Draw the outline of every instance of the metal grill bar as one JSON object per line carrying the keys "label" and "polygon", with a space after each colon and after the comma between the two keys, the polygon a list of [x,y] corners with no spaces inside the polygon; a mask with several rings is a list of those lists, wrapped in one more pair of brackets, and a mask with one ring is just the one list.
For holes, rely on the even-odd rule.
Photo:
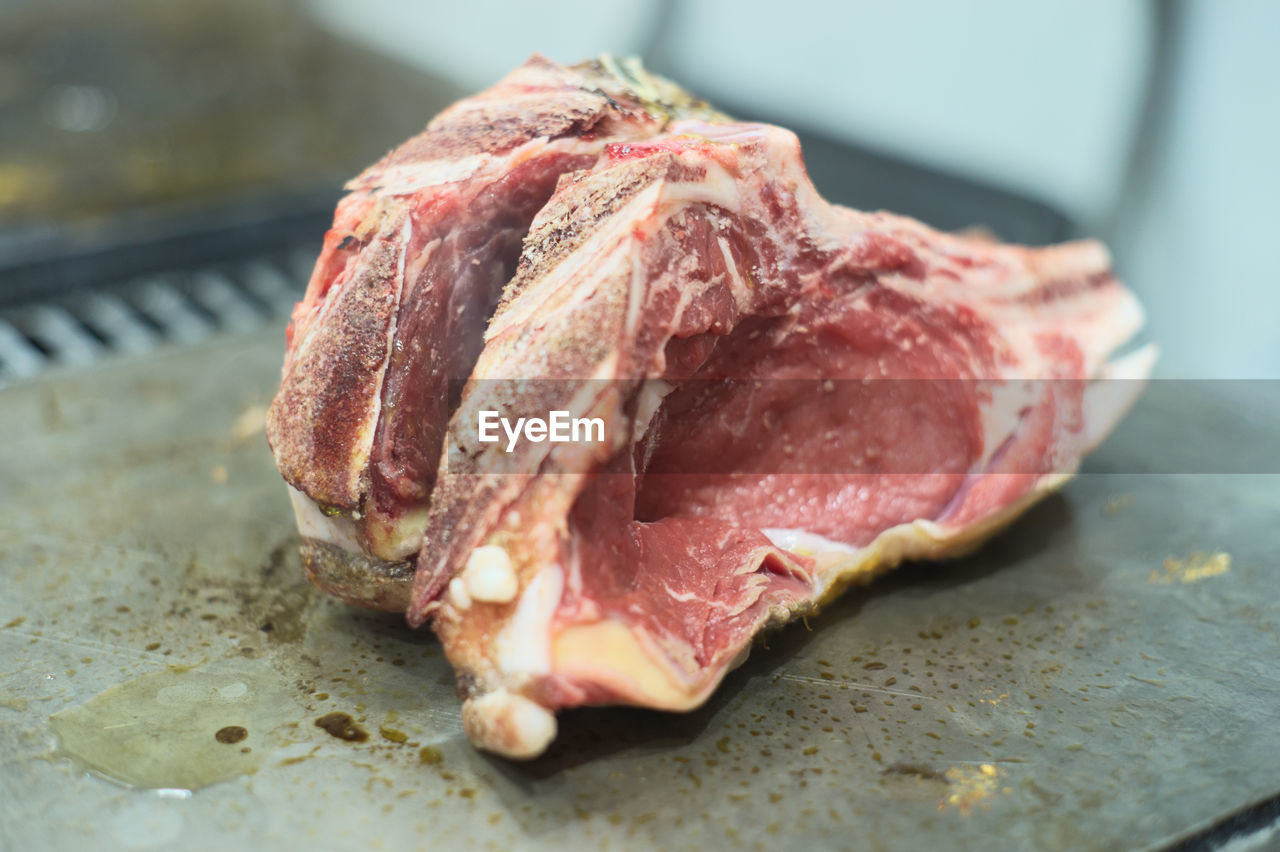
{"label": "metal grill bar", "polygon": [[125,353],[133,353],[149,351],[159,345],[163,338],[139,316],[138,312],[115,294],[94,292],[86,295],[79,305],[81,318],[104,338],[109,349]]}
{"label": "metal grill bar", "polygon": [[99,360],[104,350],[100,341],[95,337],[61,305],[45,304],[30,307],[16,315],[18,328],[28,339],[36,343],[43,351],[48,352],[57,363],[69,366],[84,366]]}
{"label": "metal grill bar", "polygon": [[75,368],[118,354],[147,352],[163,345],[185,345],[223,334],[241,334],[287,318],[300,297],[314,261],[314,247],[307,245],[270,257],[257,257],[234,264],[170,273],[128,281],[105,289],[74,292],[62,298],[0,310],[0,386],[33,377],[52,367]]}
{"label": "metal grill bar", "polygon": [[29,378],[45,369],[48,359],[41,350],[4,318],[0,318],[0,382]]}

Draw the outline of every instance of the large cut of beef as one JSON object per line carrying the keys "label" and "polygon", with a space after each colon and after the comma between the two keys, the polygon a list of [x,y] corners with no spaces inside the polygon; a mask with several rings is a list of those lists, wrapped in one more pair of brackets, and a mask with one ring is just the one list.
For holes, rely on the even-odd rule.
{"label": "large cut of beef", "polygon": [[[307,572],[315,584],[352,603],[404,611],[414,626],[430,621],[458,675],[465,730],[476,745],[514,758],[535,757],[554,739],[557,709],[610,702],[685,711],[701,704],[762,631],[812,611],[844,589],[906,560],[953,556],[971,549],[1063,482],[1125,412],[1154,358],[1149,349],[1111,360],[1143,322],[1138,302],[1112,277],[1107,251],[1092,241],[1036,249],[941,233],[908,218],[830,206],[808,182],[796,137],[779,127],[733,122],[634,64],[603,61],[565,68],[536,57],[496,86],[451,108],[351,184],[292,323],[282,385],[269,414],[268,435],[293,496]],[[553,415],[575,425],[556,441],[545,426]]]}

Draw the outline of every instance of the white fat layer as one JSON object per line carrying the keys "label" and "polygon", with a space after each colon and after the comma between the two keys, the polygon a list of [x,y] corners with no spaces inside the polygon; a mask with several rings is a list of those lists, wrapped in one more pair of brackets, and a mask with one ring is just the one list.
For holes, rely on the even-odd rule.
{"label": "white fat layer", "polygon": [[525,759],[540,755],[555,737],[557,727],[554,715],[548,709],[526,697],[503,688],[466,700],[462,709],[464,727],[472,740],[482,747],[511,758]]}
{"label": "white fat layer", "polygon": [[[817,563],[815,594],[818,598],[848,569],[874,558],[877,563],[894,562],[928,550],[963,531],[951,530],[930,520],[918,520],[885,529],[869,545],[859,548],[800,529],[772,528],[761,530],[771,543],[783,550],[814,558]],[[1147,345],[1104,366],[1085,392],[1084,401],[1085,440],[1086,451],[1090,451],[1100,443],[1122,418],[1141,393],[1157,359],[1158,351],[1154,345]],[[1056,488],[1071,476],[1064,472],[1043,477],[1034,492],[1023,500],[1032,499],[1039,493]],[[1013,513],[1022,510],[1020,501],[1002,511]]]}
{"label": "white fat layer", "polygon": [[[511,328],[534,322],[535,315],[542,313],[544,303],[550,300],[561,287],[577,288],[574,294],[580,301],[597,293],[594,283],[610,270],[628,261],[633,247],[632,227],[635,221],[648,219],[660,196],[662,184],[657,182],[639,193],[588,238],[585,243],[562,260],[550,273],[524,292],[504,310],[493,318],[485,334],[486,343]],[[554,278],[554,286],[549,288],[544,285],[548,277]]]}
{"label": "white fat layer", "polygon": [[467,590],[472,600],[490,603],[507,603],[514,599],[519,591],[518,580],[509,556],[505,549],[496,545],[486,545],[477,548],[471,553],[462,575]]}
{"label": "white fat layer", "polygon": [[665,397],[673,391],[675,386],[660,379],[648,379],[642,383],[637,397],[636,414],[633,426],[632,442],[637,443],[642,440]]}
{"label": "white fat layer", "polygon": [[879,552],[876,562],[893,564],[917,551],[923,551],[922,542],[940,542],[948,536],[948,531],[936,522],[920,519],[883,530],[869,545],[859,548],[800,529],[774,528],[761,530],[765,536],[780,549],[814,558],[816,563],[814,597],[821,598],[831,584],[848,569],[862,564]]}
{"label": "white fat layer", "polygon": [[361,553],[354,521],[346,514],[332,517],[325,515],[318,505],[306,495],[289,485],[289,493],[299,532],[303,537],[321,541],[354,553]]}
{"label": "white fat layer", "polygon": [[748,297],[748,289],[739,271],[731,249],[725,236],[717,236],[717,240],[730,282],[731,290],[739,301],[746,304]]}
{"label": "white fat layer", "polygon": [[562,596],[565,574],[558,563],[541,566],[520,595],[514,614],[499,634],[496,641],[497,667],[506,676],[517,680],[549,673],[551,669],[551,623]]}
{"label": "white fat layer", "polygon": [[[713,609],[717,610],[730,616],[736,615],[749,608],[758,600],[759,594],[748,598],[736,605],[714,599],[707,600],[702,594],[694,592],[681,592],[671,588],[668,584],[663,582],[662,586],[665,593],[677,602],[684,603],[692,601],[699,601]],[[751,574],[759,569],[759,561],[753,559],[744,561],[735,574]],[[756,577],[751,580],[761,581],[754,586],[758,588],[769,582],[761,577]]]}
{"label": "white fat layer", "polygon": [[995,453],[1018,428],[1022,421],[1024,411],[1037,404],[1039,394],[1043,392],[1042,383],[1028,380],[1012,380],[1002,383],[995,383],[990,386],[991,402],[981,408],[981,419],[983,434],[982,453],[970,469],[979,471],[986,469]]}
{"label": "white fat layer", "polygon": [[828,539],[820,535],[799,529],[783,528],[767,528],[761,530],[773,545],[783,550],[803,555],[815,556],[821,554],[852,554],[857,552],[858,548],[839,542]]}
{"label": "white fat layer", "polygon": [[706,168],[705,176],[701,180],[690,182],[662,181],[662,201],[659,218],[661,223],[678,211],[692,204],[703,203],[719,207],[730,213],[738,213],[743,205],[737,180],[722,166],[710,160],[702,159],[698,163]]}
{"label": "white fat layer", "polygon": [[1041,477],[1032,490],[977,522],[954,527],[923,519],[897,525],[883,531],[868,545],[858,548],[798,529],[767,529],[762,532],[777,546],[784,549],[798,548],[798,552],[814,557],[814,600],[821,600],[832,586],[843,578],[860,573],[867,577],[866,570],[893,566],[907,559],[930,558],[957,554],[964,546],[976,544],[1023,512],[1030,505],[1061,486],[1073,476],[1069,473],[1053,473]]}
{"label": "white fat layer", "polygon": [[[1132,293],[1126,290],[1117,290],[1113,301],[1104,306],[1101,318],[1087,318],[1083,321],[1077,337],[1084,352],[1086,373],[1091,375],[1097,371],[1107,369],[1107,360],[1113,353],[1136,335],[1145,323],[1145,313],[1140,303]],[[1153,349],[1151,366],[1154,366],[1155,353]]]}
{"label": "white fat layer", "polygon": [[432,160],[421,160],[391,165],[387,168],[361,176],[345,185],[348,190],[366,189],[372,184],[379,186],[383,194],[399,195],[415,193],[430,188],[484,176],[488,172],[495,178],[533,157],[564,152],[591,154],[600,152],[612,140],[607,138],[585,140],[579,137],[567,137],[554,140],[540,137],[528,141],[504,156],[480,153],[467,156]]}
{"label": "white fat layer", "polygon": [[640,262],[633,233],[636,222],[644,222],[646,234],[656,233],[672,215],[692,203],[711,204],[736,213],[742,206],[736,182],[722,166],[707,162],[707,176],[696,182],[658,181],[638,193],[588,238],[586,242],[558,264],[552,273],[558,285],[548,291],[536,285],[525,292],[520,299],[494,318],[485,334],[486,343],[511,328],[531,321],[561,286],[578,287],[574,297],[587,298],[596,292],[595,288],[579,286],[580,282],[595,281],[611,267],[626,263],[630,268],[624,273],[631,276],[626,327],[635,329],[644,307],[648,271]]}
{"label": "white fat layer", "polygon": [[460,611],[465,611],[469,609],[471,605],[470,595],[466,585],[460,577],[455,577],[449,582],[448,591],[450,601],[456,610]]}
{"label": "white fat layer", "polygon": [[395,521],[387,519],[379,523],[379,519],[371,518],[370,523],[365,529],[366,536],[373,541],[370,546],[372,554],[385,561],[401,561],[410,559],[422,549],[426,519],[426,509],[417,509],[408,512]]}
{"label": "white fat layer", "polygon": [[[377,424],[380,415],[383,385],[393,351],[395,335],[398,327],[398,310],[392,310],[388,322],[384,349],[385,353],[379,366],[374,372],[375,382],[370,398],[372,402],[372,415],[366,419],[360,434],[361,459],[367,458],[370,454]],[[401,230],[396,272],[393,285],[392,305],[399,307],[403,295],[408,248],[412,235],[412,217],[407,214]]]}
{"label": "white fat layer", "polygon": [[[392,353],[397,324],[398,311],[392,311],[387,324],[383,358],[377,369],[373,371],[374,385],[367,398],[368,402],[358,433],[358,437],[354,443],[357,448],[353,456],[353,468],[362,468],[370,454],[380,410],[384,380]],[[392,305],[399,305],[403,294],[407,249],[412,233],[412,218],[406,215],[399,237],[396,272],[393,281]],[[336,304],[337,299],[325,299],[325,307]],[[347,281],[355,281],[359,279],[358,275],[352,274]],[[309,339],[315,339],[319,335],[309,335]]]}
{"label": "white fat layer", "polygon": [[714,124],[698,119],[688,119],[674,122],[667,131],[672,135],[688,134],[701,137],[720,144],[755,147],[764,153],[765,166],[761,171],[771,177],[771,181],[789,187],[796,195],[800,209],[820,213],[830,210],[832,206],[820,197],[805,173],[798,138],[790,131],[773,125],[746,123]]}
{"label": "white fat layer", "polygon": [[[462,157],[432,160],[419,160],[390,166],[377,174],[377,180],[383,191],[393,194],[406,194],[439,185],[461,181],[474,176],[491,156],[481,153]],[[362,189],[363,181],[353,181],[347,185],[347,189]]]}
{"label": "white fat layer", "polygon": [[1105,365],[1096,378],[1085,390],[1083,404],[1085,431],[1083,438],[1087,452],[1091,451],[1099,445],[1119,422],[1134,403],[1145,387],[1158,356],[1158,348],[1153,344],[1149,344],[1131,353],[1118,358]]}
{"label": "white fat layer", "polygon": [[[691,205],[700,203],[719,207],[730,213],[738,213],[743,205],[737,182],[722,166],[705,159],[699,163],[706,168],[705,176],[697,182],[662,181],[657,186],[660,192],[660,200],[651,219],[646,222],[646,231],[656,234],[671,218]],[[642,261],[641,252],[635,252],[632,258],[632,270],[626,327],[634,332],[640,327],[649,295],[648,281],[651,271]],[[680,288],[680,303],[674,308],[674,316],[678,317],[682,314],[686,304],[694,295],[697,288]]]}

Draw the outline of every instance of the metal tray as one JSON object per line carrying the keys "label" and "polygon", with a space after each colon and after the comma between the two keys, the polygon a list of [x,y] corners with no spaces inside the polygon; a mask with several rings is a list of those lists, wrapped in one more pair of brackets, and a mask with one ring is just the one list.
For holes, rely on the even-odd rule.
{"label": "metal tray", "polygon": [[[516,765],[475,752],[461,735],[450,670],[429,632],[410,632],[398,618],[348,609],[309,588],[300,577],[290,506],[261,434],[261,417],[278,378],[283,337],[278,326],[246,336],[119,360],[0,392],[0,584],[0,849],[307,847],[322,850],[459,846],[495,848],[806,846],[868,848],[1103,848],[1160,846],[1199,836],[1243,808],[1261,814],[1280,790],[1275,710],[1280,704],[1280,611],[1274,598],[1280,475],[1146,473],[1171,445],[1210,448],[1223,457],[1277,445],[1276,423],[1241,414],[1226,433],[1219,428],[1233,403],[1205,389],[1159,386],[1075,481],[973,557],[945,564],[909,566],[767,640],[703,708],[684,716],[615,708],[566,712],[560,738],[544,759]],[[65,711],[86,749],[168,789],[138,789],[111,782],[57,750],[50,717]],[[364,743],[334,738],[313,721],[335,710],[348,713],[370,734]],[[214,735],[229,724],[246,728],[247,739],[225,746]],[[122,683],[92,713],[69,710]],[[181,786],[223,778],[190,794]]]}

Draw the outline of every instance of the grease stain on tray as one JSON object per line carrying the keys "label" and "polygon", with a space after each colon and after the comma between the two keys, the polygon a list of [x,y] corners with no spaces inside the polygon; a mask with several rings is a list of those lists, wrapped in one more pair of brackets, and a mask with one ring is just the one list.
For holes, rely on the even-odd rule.
{"label": "grease stain on tray", "polygon": [[222,727],[215,734],[215,739],[219,742],[225,744],[233,744],[241,742],[248,737],[248,732],[246,728],[236,725]]}
{"label": "grease stain on tray", "polygon": [[1136,498],[1133,493],[1122,493],[1109,498],[1101,505],[1100,512],[1103,517],[1110,518],[1114,518],[1123,514],[1134,505]]}
{"label": "grease stain on tray", "polygon": [[285,743],[280,731],[296,717],[295,703],[279,675],[267,667],[250,668],[237,661],[223,661],[195,667],[171,667],[109,688],[84,704],[55,714],[50,720],[58,741],[58,752],[98,774],[127,785],[140,788],[194,790],[256,771],[265,757]]}
{"label": "grease stain on tray", "polygon": [[998,793],[1009,794],[1012,790],[1002,785],[1006,770],[992,764],[984,763],[977,766],[956,766],[948,769],[942,774],[950,788],[947,794],[938,805],[939,811],[952,808],[962,813],[967,813],[977,806],[989,809],[993,797]]}
{"label": "grease stain on tray", "polygon": [[356,722],[352,716],[343,712],[332,712],[316,719],[314,724],[336,738],[351,742],[363,742],[368,740],[368,732]]}
{"label": "grease stain on tray", "polygon": [[1170,557],[1165,559],[1161,571],[1152,571],[1149,576],[1149,580],[1154,583],[1193,583],[1226,573],[1231,568],[1232,560],[1230,553],[1220,552],[1192,551],[1185,560]]}

